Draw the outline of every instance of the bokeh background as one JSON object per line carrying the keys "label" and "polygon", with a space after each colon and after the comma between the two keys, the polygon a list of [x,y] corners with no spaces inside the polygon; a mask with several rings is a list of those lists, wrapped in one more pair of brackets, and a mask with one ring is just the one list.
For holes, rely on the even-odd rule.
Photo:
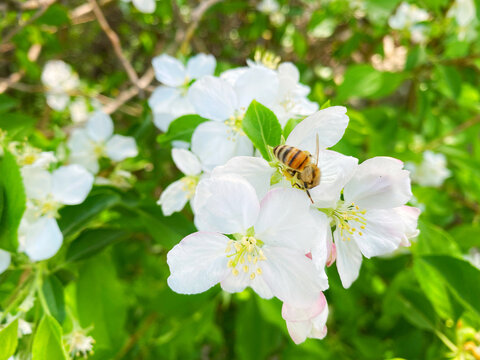
{"label": "bokeh background", "polygon": [[[0,128],[7,131],[12,140],[24,141],[46,150],[61,148],[73,125],[72,118],[85,116],[100,105],[112,113],[117,131],[135,137],[141,154],[124,167],[134,175],[121,190],[111,187],[96,187],[84,204],[63,209],[60,224],[66,240],[67,264],[63,264],[64,252],[49,262],[48,268],[64,295],[65,304],[76,304],[78,318],[96,340],[94,359],[480,359],[480,272],[449,260],[463,257],[479,266],[480,218],[480,1],[419,0],[406,2],[426,12],[415,20],[411,8],[403,15],[397,13],[403,5],[397,0],[262,1],[158,0],[153,14],[141,13],[130,2],[97,0],[112,30],[117,33],[124,55],[143,82],[143,88],[134,87],[92,9],[92,1],[28,1],[8,0],[0,2]],[[264,301],[250,291],[232,295],[222,292],[218,286],[201,295],[184,296],[173,293],[167,286],[166,252],[194,229],[190,208],[166,218],[155,203],[163,188],[181,176],[171,161],[169,144],[157,141],[160,132],[155,128],[147,99],[158,83],[154,78],[150,60],[163,52],[184,60],[200,52],[216,56],[217,72],[240,66],[266,50],[300,68],[301,81],[311,87],[310,99],[320,104],[346,105],[350,121],[346,134],[333,149],[363,160],[376,156],[392,156],[404,160],[412,171],[414,200],[410,203],[422,209],[419,225],[421,233],[411,247],[389,257],[364,260],[360,278],[346,291],[341,285],[335,267],[329,268],[330,289],[326,291],[330,312],[327,337],[323,341],[309,340],[298,347],[291,341],[280,313],[282,304],[276,300]],[[45,90],[40,78],[45,62],[58,58],[71,65],[82,83],[70,96],[83,99],[86,105],[55,111],[46,104]],[[23,272],[19,269],[0,276],[0,303],[4,310]],[[67,252],[81,238],[102,244],[93,252]],[[20,341],[27,350],[33,340],[28,335]],[[72,326],[67,319],[62,325],[66,331]]]}

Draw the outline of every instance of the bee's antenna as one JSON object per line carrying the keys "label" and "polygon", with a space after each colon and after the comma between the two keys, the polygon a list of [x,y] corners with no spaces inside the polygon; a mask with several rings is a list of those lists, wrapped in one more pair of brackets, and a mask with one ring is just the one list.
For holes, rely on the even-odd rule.
{"label": "bee's antenna", "polygon": [[306,192],[308,196],[312,203],[313,205],[314,203],[314,202],[308,190],[306,190]]}

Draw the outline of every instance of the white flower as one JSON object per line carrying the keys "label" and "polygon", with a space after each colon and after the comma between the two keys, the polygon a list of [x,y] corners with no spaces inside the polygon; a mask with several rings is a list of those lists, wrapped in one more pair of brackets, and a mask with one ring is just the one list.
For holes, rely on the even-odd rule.
{"label": "white flower", "polygon": [[471,248],[468,255],[464,255],[464,259],[468,261],[474,266],[479,269],[480,269],[480,252],[478,248]]}
{"label": "white flower", "polygon": [[55,110],[64,110],[70,100],[70,92],[78,88],[79,84],[78,76],[72,70],[71,66],[60,60],[51,60],[46,63],[41,76],[42,82],[47,89],[47,102],[49,106]]}
{"label": "white flower", "polygon": [[72,133],[67,145],[70,150],[70,162],[81,165],[90,171],[95,174],[99,171],[99,165],[98,160],[102,157],[107,157],[113,161],[118,162],[138,155],[138,151],[134,137],[118,135],[113,135],[114,126],[111,117],[103,112],[97,111],[89,119],[84,128],[75,129]]}
{"label": "white flower", "polygon": [[202,172],[202,165],[195,154],[185,149],[172,149],[172,157],[175,164],[179,170],[186,175],[179,180],[172,183],[163,191],[157,204],[161,205],[164,215],[168,216],[183,209],[187,202],[193,198],[199,180]]}
{"label": "white flower", "polygon": [[216,65],[216,60],[212,55],[198,54],[189,59],[186,66],[185,66],[178,60],[168,55],[164,54],[153,59],[152,63],[157,80],[164,84],[155,90],[149,100],[149,105],[153,111],[155,124],[161,131],[166,131],[171,121],[185,114],[190,114],[195,112],[193,107],[190,103],[187,94],[188,89],[192,80],[195,80],[207,75],[213,75]]}
{"label": "white flower", "polygon": [[201,123],[196,129],[192,137],[192,149],[197,155],[207,169],[212,170],[215,166],[222,165],[232,157],[253,154],[253,146],[242,130],[242,121],[247,108],[254,99],[266,106],[273,103],[277,95],[279,82],[276,72],[261,66],[255,66],[241,71],[232,78],[233,84],[224,79],[211,76],[206,76],[196,82],[190,87],[188,96],[197,113],[201,116],[214,121]]}
{"label": "white flower", "polygon": [[431,151],[425,151],[423,154],[423,161],[419,166],[408,162],[407,167],[411,172],[412,181],[422,186],[440,187],[447,178],[451,176],[451,172],[447,167],[447,163],[445,155],[440,153],[435,153]]}
{"label": "white flower", "polygon": [[56,220],[45,216],[38,218],[28,219],[25,215],[22,219],[19,229],[19,251],[27,254],[31,261],[39,261],[49,259],[57,253],[63,242],[63,236],[59,228]]}
{"label": "white flower", "polygon": [[276,0],[263,0],[257,4],[257,10],[268,15],[276,12],[281,8]]}
{"label": "white flower", "polygon": [[449,10],[447,14],[448,17],[454,17],[458,25],[462,28],[468,27],[471,23],[475,21],[476,17],[476,9],[475,4],[473,0],[456,0],[452,6]]}
{"label": "white flower", "polygon": [[80,329],[76,329],[69,334],[65,336],[71,357],[77,357],[82,356],[85,358],[93,353],[93,345],[96,341],[90,336],[86,336],[86,330]]}
{"label": "white flower", "polygon": [[[139,11],[143,13],[152,13],[155,11],[156,5],[156,0],[130,0],[133,4],[137,9]],[[130,1],[129,0],[125,0],[128,1]]]}
{"label": "white flower", "polygon": [[298,70],[294,64],[287,62],[279,65],[277,70],[279,81],[279,87],[277,97],[271,109],[276,114],[281,125],[284,126],[289,119],[294,118],[302,117],[310,115],[318,110],[318,104],[308,100],[307,96],[310,92],[310,88],[307,86],[300,83],[300,75]]}
{"label": "white flower", "polygon": [[15,153],[19,166],[25,167],[29,166],[30,167],[37,167],[41,168],[46,169],[52,164],[57,162],[57,158],[53,152],[42,152],[34,147],[26,146],[21,153]]}
{"label": "white flower", "polygon": [[[397,209],[408,201],[412,195],[410,185],[409,172],[402,169],[403,163],[396,159],[385,157],[377,157],[365,161],[353,170],[349,168],[342,179],[343,191],[343,199],[340,198],[340,192],[337,193],[337,204],[332,208],[323,208],[324,201],[323,197],[318,198],[315,192],[311,192],[316,207],[320,210],[317,220],[326,224],[334,223],[335,229],[333,234],[337,255],[336,264],[343,286],[347,289],[358,276],[362,260],[362,255],[368,258],[391,253],[403,243],[416,234],[416,219],[418,215],[417,211],[410,215],[405,208]],[[315,255],[312,251],[313,260],[317,261]],[[325,259],[321,257],[320,261],[322,265]]]}
{"label": "white flower", "polygon": [[418,218],[420,214],[421,210],[418,208],[404,205],[404,206],[399,207],[392,209],[399,217],[404,227],[403,232],[403,236],[402,240],[400,244],[402,246],[409,247],[411,244],[409,240],[418,236],[420,232],[417,228]]}
{"label": "white flower", "polygon": [[328,286],[326,276],[318,276],[311,260],[305,256],[305,250],[316,235],[316,228],[308,214],[309,202],[297,189],[277,189],[270,192],[259,202],[254,189],[248,182],[239,177],[225,176],[203,180],[199,183],[194,201],[196,212],[195,223],[200,231],[186,237],[168,253],[167,260],[171,273],[167,283],[176,292],[186,294],[200,293],[219,283],[224,291],[231,292],[240,292],[249,286],[263,298],[270,298],[274,296],[295,306],[305,306],[314,301],[319,292]]}
{"label": "white flower", "polygon": [[[310,190],[311,194],[315,193],[317,199],[323,198],[323,206],[327,207],[335,203],[337,199],[337,195],[341,189],[343,179],[348,169],[354,169],[357,163],[357,159],[343,155],[339,153],[325,149],[334,145],[340,140],[344,133],[349,121],[345,107],[335,106],[321,110],[306,118],[294,128],[286,140],[286,144],[308,152],[315,156],[317,134],[319,141],[319,147],[318,166],[321,172],[320,185]],[[230,159],[225,165],[213,169],[212,176],[232,174],[241,176],[248,180],[255,188],[259,197],[263,196],[270,187],[272,177],[276,171],[278,175],[284,177],[276,162],[271,166],[266,160],[247,156]],[[290,182],[284,181],[281,185],[290,186]]]}
{"label": "white flower", "polygon": [[416,5],[409,4],[403,1],[397,9],[396,13],[389,18],[388,22],[391,28],[399,30],[405,29],[409,31],[411,35],[413,42],[417,43],[421,43],[426,39],[425,34],[427,30],[426,26],[420,23],[430,20],[430,16],[426,10],[418,8]]}
{"label": "white flower", "polygon": [[23,167],[21,171],[28,201],[29,208],[32,209],[37,217],[43,216],[54,217],[58,209],[63,205],[74,205],[82,203],[92,188],[94,177],[81,166],[73,164],[74,165],[62,166],[51,173],[48,171],[38,167]]}
{"label": "white flower", "polygon": [[322,339],[326,336],[327,332],[326,322],[328,317],[328,307],[326,299],[323,293],[320,293],[313,303],[308,306],[300,308],[284,303],[282,309],[282,316],[286,321],[288,331],[292,339],[297,345],[304,342],[308,338]]}
{"label": "white flower", "polygon": [[11,257],[10,253],[4,250],[0,249],[0,274],[7,270],[10,265],[11,261]]}
{"label": "white flower", "polygon": [[88,107],[85,98],[82,97],[78,97],[70,103],[69,108],[71,117],[73,122],[76,123],[80,123],[84,122],[88,119],[89,113]]}

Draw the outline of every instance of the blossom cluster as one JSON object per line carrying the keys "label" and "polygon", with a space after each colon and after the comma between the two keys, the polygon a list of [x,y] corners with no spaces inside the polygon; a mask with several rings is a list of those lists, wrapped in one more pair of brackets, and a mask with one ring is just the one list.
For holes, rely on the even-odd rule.
{"label": "blossom cluster", "polygon": [[[307,98],[310,89],[299,82],[298,69],[291,63],[282,63],[270,56],[247,62],[248,66],[225,71],[218,76],[213,76],[214,58],[208,55],[197,55],[185,65],[165,54],[153,61],[157,77],[164,84],[157,89],[150,100],[157,126],[165,128],[179,114],[198,114],[205,120],[194,129],[190,144],[173,144],[172,154],[173,160],[185,176],[168,186],[158,199],[165,215],[181,210],[189,200],[198,232],[188,235],[168,253],[167,260],[171,273],[167,283],[175,292],[185,294],[201,293],[219,283],[224,291],[235,293],[250,287],[263,299],[277,298],[284,302],[282,314],[294,343],[302,343],[307,337],[322,338],[326,335],[327,304],[323,292],[329,287],[325,268],[335,263],[343,286],[348,289],[359,275],[362,259],[389,254],[402,246],[410,246],[410,239],[418,235],[417,224],[419,209],[406,205],[412,196],[409,171],[405,170],[401,161],[390,157],[374,157],[359,164],[358,159],[327,149],[333,146],[343,137],[349,121],[346,107],[334,106],[318,110],[318,106]],[[277,143],[261,147],[245,123],[247,116],[254,117],[260,139],[268,139],[272,128],[285,129]],[[314,169],[319,168],[319,180],[307,186],[301,165],[295,162],[297,157]],[[288,134],[286,123],[297,124]],[[176,94],[168,97],[159,94]]]}

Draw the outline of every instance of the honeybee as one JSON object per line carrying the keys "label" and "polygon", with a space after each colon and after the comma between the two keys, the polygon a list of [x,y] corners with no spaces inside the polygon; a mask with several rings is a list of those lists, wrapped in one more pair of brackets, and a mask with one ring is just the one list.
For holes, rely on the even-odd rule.
{"label": "honeybee", "polygon": [[317,186],[320,182],[321,176],[321,172],[318,167],[319,147],[319,139],[317,133],[316,140],[316,152],[315,163],[313,163],[313,156],[308,151],[304,151],[289,145],[282,145],[276,146],[273,150],[273,154],[280,162],[286,166],[284,173],[292,182],[294,186],[306,191],[313,204],[313,201],[308,190]]}

